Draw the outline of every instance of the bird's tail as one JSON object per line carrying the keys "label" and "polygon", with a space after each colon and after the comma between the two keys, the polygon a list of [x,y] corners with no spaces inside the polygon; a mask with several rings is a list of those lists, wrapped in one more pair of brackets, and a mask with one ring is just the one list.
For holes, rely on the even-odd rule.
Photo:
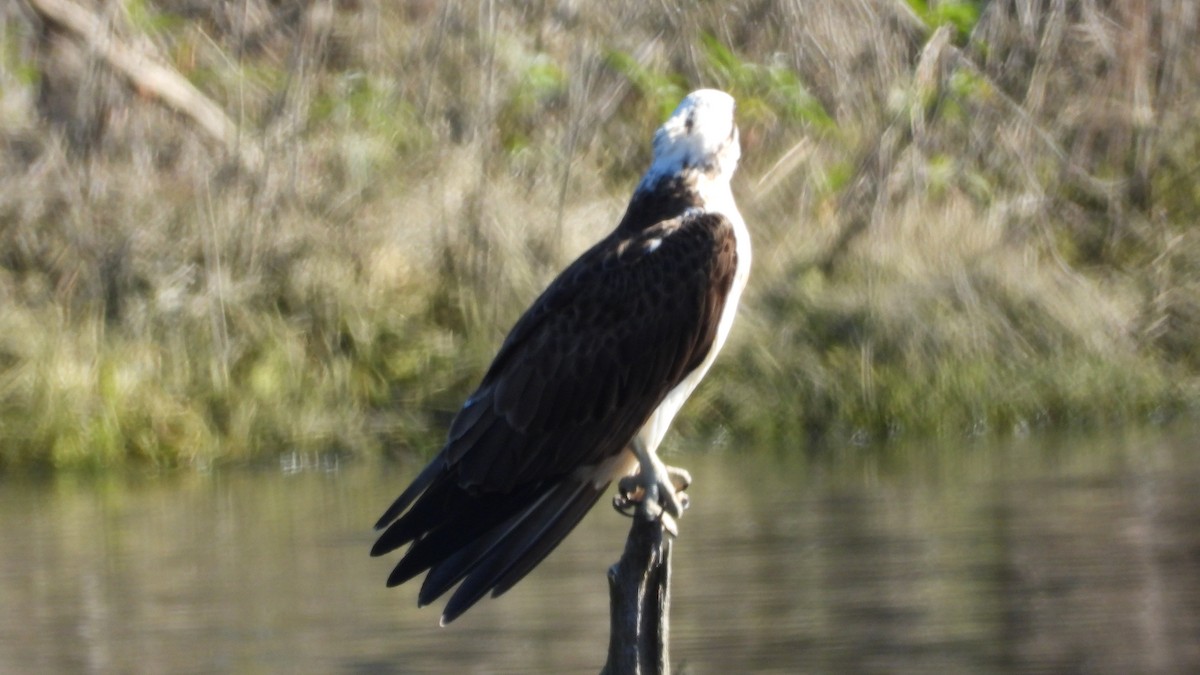
{"label": "bird's tail", "polygon": [[460,582],[442,614],[441,625],[449,624],[489,592],[497,597],[519,582],[563,540],[607,489],[607,483],[597,487],[592,481],[569,477],[510,494],[472,495],[455,484],[446,471],[439,473],[428,468],[416,480],[425,489],[405,514],[389,524],[416,496],[407,495],[397,510],[394,505],[376,527],[388,526],[372,549],[372,555],[382,555],[410,541],[414,542],[389,577],[388,586],[398,585],[429,569],[418,596],[419,605],[431,604]]}

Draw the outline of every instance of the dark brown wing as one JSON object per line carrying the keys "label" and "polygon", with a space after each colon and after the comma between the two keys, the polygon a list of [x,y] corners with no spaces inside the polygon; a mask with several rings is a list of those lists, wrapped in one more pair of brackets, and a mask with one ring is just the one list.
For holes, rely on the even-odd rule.
{"label": "dark brown wing", "polygon": [[465,578],[443,618],[450,621],[490,590],[502,592],[513,585],[563,539],[604,490],[576,472],[620,453],[669,391],[702,362],[712,345],[737,262],[733,228],[723,216],[695,211],[626,236],[619,231],[593,247],[559,275],[510,332],[479,387],[456,416],[442,451],[382,517],[376,527],[387,527],[371,552],[376,556],[415,541],[388,581],[394,586],[430,568],[420,600],[428,603]]}

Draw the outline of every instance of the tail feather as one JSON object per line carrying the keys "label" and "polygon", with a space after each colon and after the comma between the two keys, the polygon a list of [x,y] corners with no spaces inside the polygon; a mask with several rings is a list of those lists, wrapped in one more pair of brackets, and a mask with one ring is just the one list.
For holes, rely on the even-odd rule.
{"label": "tail feather", "polygon": [[[476,560],[470,561],[462,583],[448,602],[441,619],[442,626],[448,624],[460,616],[501,582],[506,582],[505,591],[535,567],[574,528],[603,492],[603,488],[597,489],[589,482],[573,482],[556,485],[549,499],[541,501],[537,507],[520,516],[519,523]],[[446,577],[464,576],[460,571]]]}
{"label": "tail feather", "polygon": [[406,544],[419,538],[431,529],[452,518],[453,514],[461,512],[471,502],[457,498],[461,490],[443,474],[433,479],[428,487],[404,514],[390,523],[376,541],[371,550],[371,556],[379,556],[395,550]]}
{"label": "tail feather", "polygon": [[516,512],[520,512],[537,497],[539,485],[531,485],[512,493],[474,496],[447,478],[438,478],[405,513],[392,523],[380,536],[372,549],[372,555],[380,555],[394,550],[409,542],[414,542],[389,580],[389,585],[397,585],[444,559]]}
{"label": "tail feather", "polygon": [[[442,522],[419,521],[425,528],[393,570],[388,580],[388,586],[400,585],[434,566],[442,566],[448,560],[460,555],[463,550],[472,549],[480,537],[488,538],[489,532],[499,528],[513,513],[529,509],[528,503],[541,499],[534,490],[525,489],[513,494],[472,497],[455,488],[460,493],[445,501],[451,505],[436,511]],[[409,516],[405,515],[400,521],[407,520]],[[425,514],[417,512],[417,518]]]}
{"label": "tail feather", "polygon": [[[377,530],[381,530],[398,517],[409,505],[415,499],[429,487],[439,475],[445,476],[442,470],[446,467],[444,459],[440,454],[427,464],[409,486],[387,509],[373,527]],[[386,552],[376,553],[372,551],[373,556]]]}
{"label": "tail feather", "polygon": [[452,556],[465,547],[470,547],[471,540],[484,534],[490,528],[496,525],[497,518],[489,518],[486,514],[474,510],[451,522],[445,523],[414,542],[390,574],[387,581],[389,588],[406,582],[444,560],[449,552]]}
{"label": "tail feather", "polygon": [[442,455],[430,462],[381,517],[375,528],[383,530],[370,552],[377,557],[412,543],[389,576],[387,586],[396,586],[428,571],[417,598],[420,606],[430,604],[457,586],[442,615],[442,625],[450,623],[490,592],[495,597],[507,591],[535,567],[571,532],[608,486],[596,487],[591,481],[565,477],[549,482],[530,483],[512,492],[477,493],[459,485]]}
{"label": "tail feather", "polygon": [[492,597],[498,597],[509,590],[529,573],[566,537],[583,518],[605,491],[606,486],[598,490],[590,490],[591,494],[581,495],[564,509],[555,520],[525,552],[510,567],[496,582],[491,593]]}
{"label": "tail feather", "polygon": [[436,600],[464,578],[503,540],[522,524],[532,511],[536,510],[554,492],[548,492],[518,517],[510,519],[501,525],[494,527],[484,535],[479,537],[440,562],[432,566],[422,585],[418,598],[418,605],[425,606]]}

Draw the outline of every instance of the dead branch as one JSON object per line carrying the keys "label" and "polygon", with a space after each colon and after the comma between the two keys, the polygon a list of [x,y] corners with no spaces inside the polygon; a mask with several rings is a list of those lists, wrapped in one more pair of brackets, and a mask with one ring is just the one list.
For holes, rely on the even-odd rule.
{"label": "dead branch", "polygon": [[202,93],[182,75],[152,55],[122,44],[105,25],[103,21],[85,9],[67,0],[26,0],[29,6],[42,20],[57,26],[83,43],[138,90],[152,95],[168,107],[190,119],[206,134],[218,142],[224,150],[237,159],[242,168],[257,173],[262,166],[263,155],[261,150],[216,103]]}
{"label": "dead branch", "polygon": [[665,532],[661,520],[638,513],[634,517],[622,558],[607,571],[610,590],[610,641],[607,660],[601,675],[658,675],[669,673],[669,623],[671,538]]}

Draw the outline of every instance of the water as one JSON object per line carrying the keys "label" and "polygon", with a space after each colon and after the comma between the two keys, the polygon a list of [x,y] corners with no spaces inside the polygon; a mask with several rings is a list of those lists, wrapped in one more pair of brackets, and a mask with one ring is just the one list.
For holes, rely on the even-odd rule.
{"label": "water", "polygon": [[[829,673],[1200,673],[1200,432],[1162,429],[1103,435],[873,448],[828,448],[820,452],[707,449],[667,458],[690,469],[696,480],[676,548],[671,650],[675,665],[691,673],[774,672]],[[369,559],[370,524],[404,484],[412,467],[337,466],[292,462],[271,470],[229,470],[209,474],[0,480],[0,673],[236,673],[597,672],[604,659],[608,624],[605,570],[619,555],[628,522],[601,504],[549,560],[501,600],[486,600],[449,628],[436,626],[440,607],[415,608],[415,586],[389,590],[382,585],[395,558]]]}

